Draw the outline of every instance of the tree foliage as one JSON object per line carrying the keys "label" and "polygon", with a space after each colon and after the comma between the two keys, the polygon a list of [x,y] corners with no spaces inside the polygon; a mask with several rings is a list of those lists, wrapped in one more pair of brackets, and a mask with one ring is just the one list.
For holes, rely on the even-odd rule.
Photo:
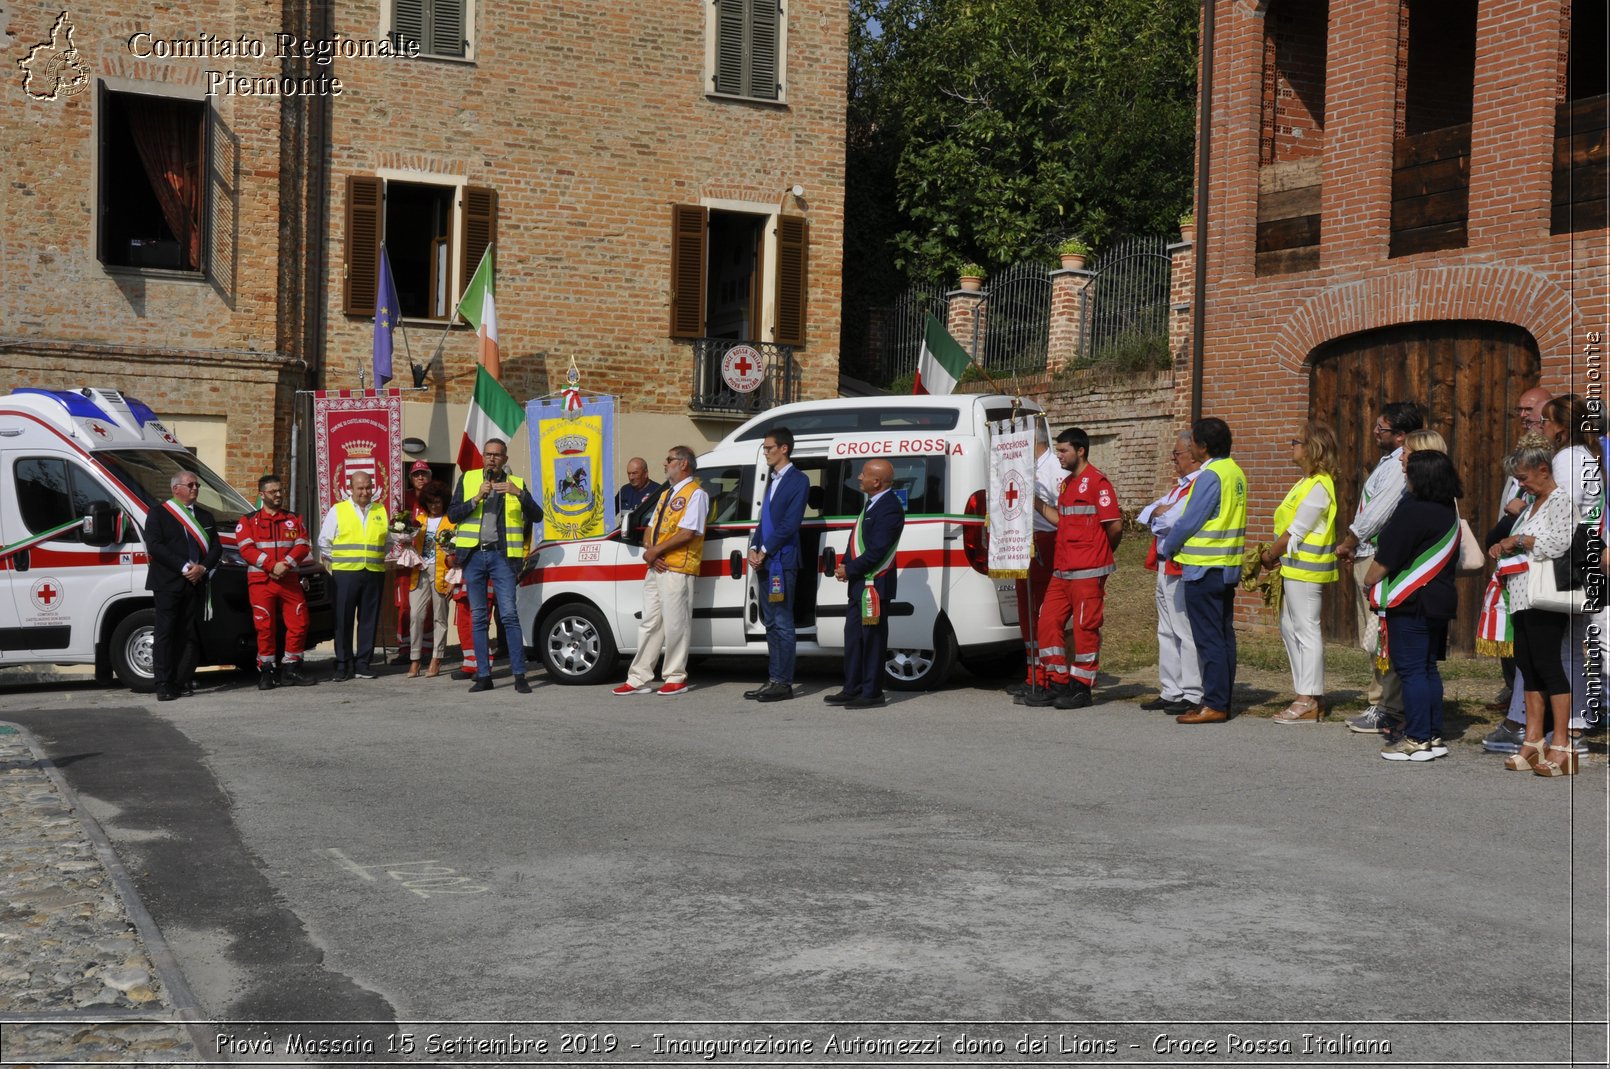
{"label": "tree foliage", "polygon": [[848,262],[867,278],[845,280],[878,289],[879,264],[911,277],[943,278],[965,259],[999,267],[1030,256],[1049,256],[1061,240],[1076,233],[1097,247],[1128,233],[1166,233],[1191,202],[1198,0],[853,0],[847,199]]}

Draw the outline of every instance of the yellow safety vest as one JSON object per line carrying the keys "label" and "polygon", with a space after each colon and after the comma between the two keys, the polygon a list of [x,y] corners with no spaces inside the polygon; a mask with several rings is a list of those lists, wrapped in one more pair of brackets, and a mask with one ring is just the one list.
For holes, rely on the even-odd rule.
{"label": "yellow safety vest", "polygon": [[[504,495],[505,541],[506,555],[523,557],[525,541],[525,520],[518,492]],[[453,545],[460,549],[475,549],[481,544],[481,526],[484,502],[477,502],[475,509],[456,526],[453,536]],[[480,489],[485,479],[484,470],[472,470],[464,475],[462,492],[465,501],[473,499]],[[519,477],[505,473],[503,480],[523,491],[524,483]]]}
{"label": "yellow safety vest", "polygon": [[1274,515],[1275,534],[1277,538],[1288,530],[1300,505],[1315,485],[1323,486],[1329,497],[1329,503],[1318,525],[1298,542],[1290,542],[1281,560],[1281,574],[1285,580],[1324,583],[1337,582],[1336,527],[1337,508],[1334,481],[1329,473],[1319,473],[1299,481],[1288,493]]}
{"label": "yellow safety vest", "polygon": [[331,548],[331,568],[335,571],[383,571],[388,525],[386,510],[372,504],[366,515],[360,515],[356,506],[351,500],[344,500],[336,504],[337,528]]}
{"label": "yellow safety vest", "polygon": [[1213,470],[1219,481],[1220,500],[1217,513],[1184,543],[1173,559],[1182,566],[1223,567],[1240,567],[1243,562],[1246,527],[1247,483],[1242,469],[1229,457],[1210,459],[1203,464],[1203,470]]}
{"label": "yellow safety vest", "polygon": [[[679,490],[668,486],[661,494],[649,527],[654,544],[665,542],[679,532],[681,520],[695,491],[700,490],[700,481],[695,478]],[[662,556],[669,570],[696,576],[700,570],[704,537],[702,533],[683,546]]]}

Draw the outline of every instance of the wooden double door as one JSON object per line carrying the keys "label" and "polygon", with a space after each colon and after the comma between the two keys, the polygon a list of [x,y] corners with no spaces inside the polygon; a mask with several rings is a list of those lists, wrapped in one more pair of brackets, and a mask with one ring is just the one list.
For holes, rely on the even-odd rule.
{"label": "wooden double door", "polygon": [[[1530,333],[1513,325],[1481,321],[1445,321],[1401,325],[1339,339],[1316,349],[1311,358],[1310,417],[1330,423],[1338,435],[1343,467],[1337,478],[1340,533],[1344,533],[1357,507],[1363,482],[1380,458],[1371,431],[1379,410],[1387,403],[1406,400],[1418,402],[1426,411],[1426,425],[1444,435],[1464,489],[1460,510],[1480,539],[1495,521],[1503,481],[1502,460],[1521,432],[1513,411],[1521,393],[1538,385],[1541,355]],[[1332,585],[1325,598],[1323,626],[1326,637],[1357,642],[1353,576],[1344,568],[1341,581]],[[1471,653],[1485,576],[1458,579],[1459,614],[1449,635],[1452,650]]]}

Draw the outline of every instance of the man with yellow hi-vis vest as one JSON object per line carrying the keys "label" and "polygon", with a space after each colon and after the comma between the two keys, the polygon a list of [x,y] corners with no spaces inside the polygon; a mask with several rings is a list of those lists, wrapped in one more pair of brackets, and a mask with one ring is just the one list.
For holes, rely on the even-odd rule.
{"label": "man with yellow hi-vis vest", "polygon": [[1241,576],[1246,528],[1247,484],[1244,473],[1230,457],[1232,435],[1225,421],[1212,417],[1197,420],[1192,427],[1192,454],[1202,464],[1183,514],[1157,547],[1160,559],[1174,561],[1182,567],[1186,610],[1201,667],[1202,705],[1175,718],[1181,724],[1223,723],[1229,719],[1237,652],[1233,620],[1234,592]]}
{"label": "man with yellow hi-vis vest", "polygon": [[527,680],[523,636],[517,612],[518,579],[527,546],[526,525],[541,523],[544,514],[522,479],[506,471],[508,445],[500,438],[488,438],[482,449],[483,468],[464,472],[456,487],[446,515],[455,526],[452,540],[470,605],[477,673],[469,691],[482,692],[493,688],[488,642],[489,610],[487,592],[490,581],[498,608],[501,631],[508,645],[515,690],[523,695],[532,692]]}
{"label": "man with yellow hi-vis vest", "polygon": [[[389,521],[384,505],[374,502],[373,476],[366,472],[355,472],[349,477],[350,498],[338,502],[329,509],[321,525],[319,544],[322,560],[333,577],[336,620],[334,642],[336,663],[333,681],[374,678],[369,662],[374,648],[384,577],[384,560]],[[353,642],[354,615],[357,623],[357,642]]]}

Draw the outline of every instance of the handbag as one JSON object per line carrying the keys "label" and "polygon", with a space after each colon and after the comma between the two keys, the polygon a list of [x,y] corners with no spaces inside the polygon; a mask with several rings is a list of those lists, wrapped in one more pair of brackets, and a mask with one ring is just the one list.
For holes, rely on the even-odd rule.
{"label": "handbag", "polygon": [[1605,575],[1602,569],[1605,547],[1597,527],[1589,524],[1578,524],[1575,528],[1571,545],[1565,554],[1552,560],[1555,588],[1582,595],[1584,606],[1580,611],[1591,613],[1599,611],[1604,605],[1606,589]]}
{"label": "handbag", "polygon": [[1530,608],[1554,613],[1580,614],[1585,611],[1586,591],[1582,586],[1575,589],[1561,587],[1557,579],[1554,559],[1533,560],[1528,563],[1527,590]]}
{"label": "handbag", "polygon": [[1485,570],[1486,556],[1479,541],[1475,537],[1472,529],[1466,520],[1461,517],[1459,521],[1459,550],[1456,562],[1456,575],[1471,575],[1480,574]]}

